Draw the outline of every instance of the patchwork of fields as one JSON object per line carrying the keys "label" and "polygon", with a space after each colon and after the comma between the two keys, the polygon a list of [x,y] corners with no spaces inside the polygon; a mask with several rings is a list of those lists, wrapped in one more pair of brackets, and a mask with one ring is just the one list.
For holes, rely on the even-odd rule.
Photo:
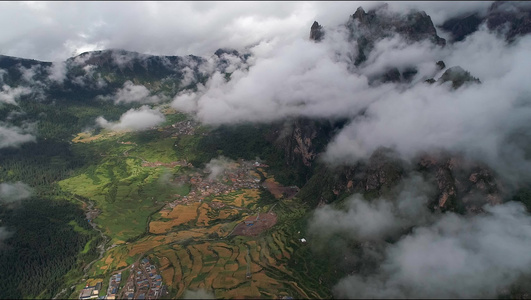
{"label": "patchwork of fields", "polygon": [[[79,174],[58,183],[63,190],[94,202],[101,213],[93,220],[111,240],[103,257],[92,265],[88,272],[88,281],[103,280],[104,286],[112,274],[125,270],[142,258],[147,256],[160,270],[170,298],[180,298],[186,290],[205,289],[221,298],[276,298],[287,296],[298,298],[321,298],[329,293],[316,281],[316,275],[295,271],[293,266],[303,268],[306,261],[297,253],[307,246],[300,241],[301,235],[292,224],[300,219],[306,209],[296,198],[292,199],[294,192],[284,193],[290,197],[284,197],[282,188],[263,167],[253,167],[251,162],[241,161],[232,163],[215,179],[205,170],[199,169],[186,162],[191,157],[189,151],[178,146],[184,141],[166,133],[167,128],[149,133],[116,132],[104,132],[94,135],[83,133],[73,139],[75,149],[95,158],[95,163]],[[255,226],[252,236],[242,236],[242,230],[234,230],[238,226],[242,228]],[[75,297],[82,287],[81,283],[70,297]],[[201,138],[188,135],[185,143],[195,143],[189,138]]]}

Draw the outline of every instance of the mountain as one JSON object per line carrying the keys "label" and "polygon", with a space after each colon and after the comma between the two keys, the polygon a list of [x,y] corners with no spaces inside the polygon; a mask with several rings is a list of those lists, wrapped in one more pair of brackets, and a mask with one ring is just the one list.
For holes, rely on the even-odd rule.
{"label": "mountain", "polygon": [[366,60],[376,41],[397,34],[404,38],[407,42],[418,42],[422,40],[428,40],[439,46],[444,46],[447,42],[437,35],[436,30],[430,17],[424,11],[412,11],[403,15],[388,11],[387,6],[385,5],[367,12],[360,6],[353,15],[351,15],[346,25],[350,34],[350,39],[355,40],[358,46],[358,55],[355,60],[355,65],[359,65]]}
{"label": "mountain", "polygon": [[478,13],[451,18],[445,21],[440,28],[451,33],[452,37],[452,42],[457,42],[461,41],[474,32],[484,23],[489,30],[495,31],[504,36],[509,41],[513,41],[516,37],[525,35],[531,32],[531,7],[523,2],[495,1],[491,6],[485,16]]}
{"label": "mountain", "polygon": [[[368,138],[378,133],[362,122],[375,120],[401,127],[391,120],[416,108],[434,118],[426,103],[437,99],[436,108],[458,105],[451,99],[492,84],[457,65],[448,66],[435,55],[418,62],[393,57],[371,72],[380,43],[397,39],[399,47],[415,47],[443,55],[451,46],[439,36],[430,16],[423,11],[393,12],[384,5],[368,11],[360,7],[340,27],[347,32],[344,48],[355,55],[334,66],[319,62],[328,71],[336,67],[365,85],[354,95],[344,95],[345,99],[362,107],[324,117],[319,110],[273,118],[210,124],[200,113],[201,97],[209,98],[225,112],[264,104],[269,96],[243,93],[244,102],[222,102],[222,96],[236,87],[263,88],[244,77],[255,71],[256,55],[246,49],[220,48],[209,57],[149,55],[117,49],[87,52],[60,62],[44,62],[0,55],[0,262],[3,266],[0,298],[78,297],[85,286],[104,284],[98,295],[127,296],[114,277],[117,272],[140,293],[134,272],[157,284],[138,267],[141,262],[159,275],[167,298],[186,297],[187,290],[211,289],[217,297],[326,298],[348,296],[388,297],[387,288],[403,297],[432,296],[423,283],[429,276],[413,278],[423,284],[409,284],[412,276],[386,281],[401,272],[433,272],[478,262],[473,270],[498,270],[499,264],[507,268],[498,273],[515,275],[486,295],[482,284],[474,282],[463,292],[445,281],[439,289],[443,296],[490,297],[508,294],[516,298],[527,293],[525,263],[506,263],[512,245],[498,242],[499,235],[513,237],[505,226],[525,228],[526,213],[506,203],[522,202],[531,211],[530,181],[513,187],[500,165],[463,151],[431,147],[407,157],[396,147],[379,146],[363,154],[363,140],[348,149],[356,160],[331,157],[329,151],[348,128]],[[451,43],[459,43],[485,23],[490,31],[501,32],[508,43],[528,33],[529,5],[495,2],[485,17],[478,13],[448,20],[440,27],[452,33]],[[315,65],[301,66],[309,71],[283,87],[287,90],[270,97],[278,104],[289,91],[302,98],[299,87],[316,92],[323,77],[314,76]],[[507,148],[493,150],[524,158],[529,155],[515,147],[527,142],[524,128],[507,120],[518,142],[507,138]],[[314,21],[306,37],[317,50],[329,41],[333,29]],[[391,92],[395,102],[416,96],[422,100],[399,109],[390,101],[376,108],[373,104]],[[527,240],[523,233],[512,241],[519,257],[526,257],[516,240]],[[440,110],[441,118],[452,119],[460,110]],[[484,111],[473,101],[467,112],[473,116]],[[188,109],[176,110],[175,100],[185,101]],[[393,114],[378,115],[375,110],[389,107]],[[420,261],[412,267],[392,259]],[[458,134],[466,134],[466,123],[456,125]],[[474,277],[466,275],[450,273],[450,279]],[[479,124],[495,132],[498,128],[485,122]],[[424,135],[425,140],[437,142],[438,136]],[[310,104],[303,101],[296,107],[305,110]],[[330,106],[339,105],[325,99],[318,99]],[[475,142],[492,141],[487,137],[479,137]],[[409,120],[418,128],[425,123]],[[496,256],[499,244],[505,252]],[[526,112],[525,99],[518,103]],[[414,247],[419,238],[422,251]],[[400,137],[414,144],[415,139]]]}

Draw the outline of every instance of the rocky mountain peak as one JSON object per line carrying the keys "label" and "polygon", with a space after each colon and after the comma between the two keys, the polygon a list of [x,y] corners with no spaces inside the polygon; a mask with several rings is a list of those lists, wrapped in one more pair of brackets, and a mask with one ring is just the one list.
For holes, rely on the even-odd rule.
{"label": "rocky mountain peak", "polygon": [[322,26],[316,21],[315,20],[311,27],[310,34],[310,40],[312,40],[318,42],[322,40],[324,36],[324,31],[322,30]]}
{"label": "rocky mountain peak", "polygon": [[400,34],[409,41],[413,42],[417,42],[425,39],[429,39],[439,45],[445,45],[445,40],[437,35],[435,27],[430,16],[423,11],[412,10],[403,15],[388,11],[385,5],[367,12],[360,6],[351,17],[347,24],[353,36],[365,35],[369,33],[376,35],[371,38],[376,39],[388,37],[394,34]]}
{"label": "rocky mountain peak", "polygon": [[369,53],[374,46],[375,42],[381,39],[390,37],[396,34],[400,35],[408,42],[412,43],[424,40],[428,40],[439,46],[445,46],[446,40],[438,36],[434,25],[430,16],[423,11],[412,10],[405,14],[401,14],[389,11],[386,5],[370,10],[367,12],[360,6],[349,19],[346,25],[349,31],[351,39],[356,41],[358,46],[358,56],[355,61],[355,65],[358,65],[365,61]]}
{"label": "rocky mountain peak", "polygon": [[360,6],[352,16],[352,18],[358,20],[362,23],[365,23],[366,21],[366,16],[368,15],[362,7]]}
{"label": "rocky mountain peak", "polygon": [[436,81],[442,83],[450,81],[452,82],[452,86],[455,90],[460,87],[464,84],[469,82],[472,83],[481,83],[479,79],[472,76],[470,73],[459,66],[455,66],[446,70],[442,75],[442,76]]}
{"label": "rocky mountain peak", "polygon": [[221,57],[223,54],[227,54],[232,55],[237,57],[241,55],[240,54],[237,50],[233,49],[224,48],[220,48],[214,53],[217,57]]}

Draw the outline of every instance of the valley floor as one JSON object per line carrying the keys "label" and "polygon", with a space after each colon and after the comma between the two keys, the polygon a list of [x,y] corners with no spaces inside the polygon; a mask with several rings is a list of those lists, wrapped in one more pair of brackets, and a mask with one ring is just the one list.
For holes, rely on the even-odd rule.
{"label": "valley floor", "polygon": [[315,274],[307,274],[297,269],[305,269],[305,258],[298,254],[306,245],[300,241],[303,237],[293,224],[303,216],[307,208],[296,198],[298,187],[282,187],[267,170],[269,165],[256,161],[224,160],[220,166],[200,169],[192,166],[180,152],[176,135],[189,135],[190,129],[184,130],[177,125],[158,130],[167,137],[142,143],[135,142],[136,133],[104,133],[97,136],[82,133],[73,140],[80,150],[100,154],[101,162],[83,173],[59,182],[61,188],[96,205],[99,215],[92,206],[86,217],[109,237],[111,245],[95,263],[88,266],[85,278],[71,291],[70,298],[79,298],[84,287],[100,284],[99,297],[138,299],[180,298],[188,291],[204,290],[217,298],[321,298],[327,296],[328,291],[317,283]]}

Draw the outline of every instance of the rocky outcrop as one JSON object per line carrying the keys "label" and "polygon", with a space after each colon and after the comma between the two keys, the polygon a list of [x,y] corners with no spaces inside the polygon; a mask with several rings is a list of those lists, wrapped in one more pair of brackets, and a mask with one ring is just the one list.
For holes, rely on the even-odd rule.
{"label": "rocky outcrop", "polygon": [[388,11],[384,5],[383,7],[365,12],[363,8],[359,7],[355,13],[350,18],[346,25],[350,33],[350,38],[357,41],[358,49],[358,56],[355,61],[355,65],[359,65],[365,61],[377,40],[389,37],[395,34],[399,34],[408,42],[418,42],[424,40],[429,40],[438,45],[445,46],[445,40],[437,35],[435,27],[430,17],[424,11],[411,11],[403,16],[399,14]]}
{"label": "rocky outcrop", "polygon": [[433,208],[437,210],[447,210],[467,212],[477,212],[481,211],[481,207],[486,204],[500,204],[502,200],[499,185],[494,176],[493,172],[486,166],[466,161],[462,158],[457,156],[441,155],[423,155],[418,162],[419,171],[433,178],[438,189],[439,194],[436,200],[433,204]]}
{"label": "rocky outcrop", "polygon": [[319,164],[308,183],[304,186],[299,195],[305,201],[311,205],[321,205],[332,202],[352,194],[357,193],[363,194],[367,199],[371,199],[385,195],[393,189],[401,180],[404,174],[404,162],[395,157],[392,152],[387,149],[381,148],[373,153],[367,161],[359,162],[354,165],[333,167],[321,164]]}
{"label": "rocky outcrop", "polygon": [[335,167],[320,165],[298,195],[309,204],[314,206],[327,204],[357,193],[362,194],[369,200],[380,197],[387,197],[392,195],[394,190],[410,172],[415,172],[421,175],[437,189],[429,205],[430,209],[437,211],[451,211],[463,213],[477,213],[482,211],[482,207],[486,204],[494,205],[502,203],[501,186],[492,170],[486,166],[478,163],[468,161],[458,155],[440,154],[424,154],[409,164],[395,156],[390,149],[380,148],[372,154],[367,161],[359,162],[354,165]]}
{"label": "rocky outcrop", "polygon": [[241,55],[240,54],[237,50],[233,49],[223,48],[219,48],[221,49],[216,50],[214,54],[215,55],[220,59],[223,54],[227,54],[232,55],[237,57]]}
{"label": "rocky outcrop", "polygon": [[315,20],[311,27],[310,34],[310,40],[316,41],[317,42],[321,41],[324,37],[324,32],[321,25],[316,21]]}

